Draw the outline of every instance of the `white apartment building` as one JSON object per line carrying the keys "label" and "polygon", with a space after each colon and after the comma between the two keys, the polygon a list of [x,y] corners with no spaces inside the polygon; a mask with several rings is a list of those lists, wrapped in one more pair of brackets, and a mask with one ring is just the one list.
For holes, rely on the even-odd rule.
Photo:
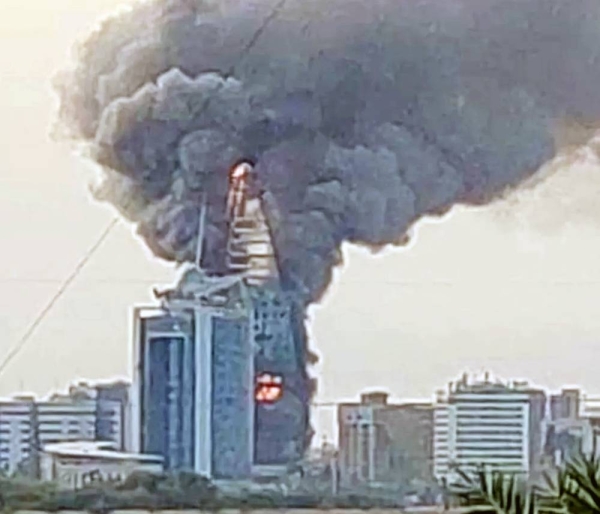
{"label": "white apartment building", "polygon": [[34,416],[35,404],[34,399],[23,398],[19,399],[0,400],[0,469],[5,473],[11,475],[18,471],[19,467],[30,460],[34,446],[35,434],[35,427]]}
{"label": "white apartment building", "polygon": [[[128,383],[120,381],[92,384],[85,382],[80,382],[71,386],[67,395],[61,397],[68,402],[87,400],[93,400],[96,406],[95,421],[95,438],[99,441],[111,442],[117,450],[124,450],[127,446],[127,430],[130,387]],[[55,395],[55,399],[61,398]]]}
{"label": "white apartment building", "polygon": [[456,478],[455,468],[461,469],[467,473],[482,465],[490,469],[496,469],[511,473],[530,473],[536,464],[536,459],[541,453],[543,422],[545,411],[545,397],[542,392],[521,386],[511,386],[487,381],[471,384],[464,380],[450,389],[447,394],[438,396],[434,418],[434,475],[439,480],[445,479],[450,482]]}
{"label": "white apartment building", "polygon": [[93,441],[96,437],[96,420],[97,404],[95,400],[82,400],[74,401],[68,397],[59,397],[44,401],[40,401],[36,403],[38,438],[39,448],[52,444],[74,441]]}
{"label": "white apartment building", "polygon": [[107,399],[99,398],[96,400],[97,408],[96,414],[95,437],[98,440],[113,442],[114,447],[122,451],[127,447],[127,406],[118,401]]}
{"label": "white apartment building", "polygon": [[[446,400],[439,394],[434,409],[434,439],[433,443],[434,477],[439,481],[447,479],[450,471],[450,435],[454,440],[455,432],[455,427],[454,423],[450,427],[449,418],[450,409]],[[453,440],[452,446],[454,449],[455,445]]]}
{"label": "white apartment building", "polygon": [[600,418],[600,397],[585,396],[581,404],[581,412],[577,413],[584,417],[591,418]]}
{"label": "white apartment building", "polygon": [[0,399],[0,471],[10,475],[17,472],[36,473],[39,451],[46,446],[59,443],[101,440],[111,442],[115,448],[122,448],[124,439],[124,408],[119,402],[104,398],[83,397],[67,395],[56,395],[46,400],[38,400],[34,397],[26,397],[20,396],[7,399]]}

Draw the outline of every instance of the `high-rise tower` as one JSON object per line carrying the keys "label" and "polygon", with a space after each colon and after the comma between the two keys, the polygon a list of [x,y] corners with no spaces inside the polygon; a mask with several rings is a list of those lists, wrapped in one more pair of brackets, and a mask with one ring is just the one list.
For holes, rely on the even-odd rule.
{"label": "high-rise tower", "polygon": [[294,295],[283,291],[280,286],[275,250],[261,200],[256,193],[258,184],[251,166],[245,163],[235,167],[231,175],[231,184],[228,200],[229,233],[227,257],[230,271],[244,273],[252,306],[250,333],[255,349],[255,384],[254,461],[257,466],[284,466],[302,458],[308,441],[309,421],[308,405],[309,401],[308,378],[306,374],[304,320],[299,314],[303,312],[295,303]]}
{"label": "high-rise tower", "polygon": [[279,289],[275,253],[260,200],[253,192],[251,167],[243,163],[232,171],[226,208],[229,230],[226,252],[228,275],[209,277],[201,267],[203,235],[201,219],[197,263],[186,267],[176,287],[155,294],[161,305],[135,308],[133,414],[134,450],[162,455],[168,470],[187,469],[214,478],[242,478],[250,476],[258,467],[285,466],[303,457],[308,427],[308,403],[303,334],[297,330],[298,318],[292,299]]}
{"label": "high-rise tower", "polygon": [[229,234],[227,246],[227,268],[233,273],[243,273],[247,284],[253,286],[262,286],[269,282],[274,284],[278,278],[277,265],[269,227],[264,214],[260,199],[252,192],[253,170],[249,164],[244,163],[234,168],[231,174],[227,208],[229,223]]}
{"label": "high-rise tower", "polygon": [[239,277],[211,279],[195,269],[189,269],[161,307],[135,309],[136,364],[134,381],[133,420],[136,445],[135,450],[162,455],[168,470],[191,470],[212,478],[243,478],[250,475],[253,462],[253,390],[254,384],[253,351],[248,334],[249,313],[246,286]]}

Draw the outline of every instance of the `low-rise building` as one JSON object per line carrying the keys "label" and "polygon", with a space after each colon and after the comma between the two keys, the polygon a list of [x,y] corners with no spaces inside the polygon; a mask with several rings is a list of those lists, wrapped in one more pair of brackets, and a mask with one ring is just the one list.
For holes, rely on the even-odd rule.
{"label": "low-rise building", "polygon": [[0,468],[3,472],[11,476],[30,464],[35,458],[36,439],[35,418],[35,399],[31,397],[20,397],[11,399],[0,400]]}
{"label": "low-rise building", "polygon": [[339,405],[338,412],[340,486],[347,486],[385,484],[408,484],[415,481],[430,482],[432,478],[433,405],[425,403],[388,404],[388,395],[384,393],[362,394],[360,403],[347,403]]}
{"label": "low-rise building", "polygon": [[79,382],[72,385],[69,389],[69,393],[64,397],[69,401],[75,401],[90,400],[95,402],[96,408],[94,426],[96,440],[112,442],[117,449],[124,451],[130,448],[128,438],[130,418],[129,414],[130,406],[130,392],[131,386],[127,381],[118,381],[103,382],[91,384],[87,382]]}
{"label": "low-rise building", "polygon": [[123,450],[125,445],[127,401],[128,385],[123,383],[111,383],[95,386],[84,383],[72,385],[67,394],[55,394],[43,400],[30,396],[22,395],[0,400],[0,471],[9,475],[20,473],[36,477],[39,472],[39,449],[45,446],[58,443],[78,441],[109,441],[115,449]]}
{"label": "low-rise building", "polygon": [[114,450],[112,443],[82,441],[47,445],[40,453],[40,474],[42,480],[55,482],[63,489],[79,489],[90,484],[100,482],[108,482],[119,483],[123,481],[134,472],[161,473],[163,469],[163,459],[159,456],[126,453]]}
{"label": "low-rise building", "polygon": [[550,417],[545,449],[547,455],[550,459],[551,464],[558,465],[573,456],[581,453],[588,454],[594,453],[598,454],[600,439],[600,419],[598,415],[598,401],[590,398],[584,398],[579,390],[571,388],[572,389],[564,389],[558,394],[551,396]]}
{"label": "low-rise building", "polygon": [[558,394],[554,394],[550,396],[550,419],[553,420],[576,419],[580,417],[581,411],[581,395],[580,391],[574,388],[565,388]]}
{"label": "low-rise building", "polygon": [[36,415],[37,437],[40,448],[55,443],[74,441],[94,441],[96,437],[95,427],[96,417],[96,401],[91,399],[74,399],[67,396],[56,395],[46,400],[36,402]]}

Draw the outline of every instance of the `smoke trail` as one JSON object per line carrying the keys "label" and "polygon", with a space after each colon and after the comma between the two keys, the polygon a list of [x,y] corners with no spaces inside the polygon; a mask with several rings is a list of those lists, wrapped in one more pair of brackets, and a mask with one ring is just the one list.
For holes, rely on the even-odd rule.
{"label": "smoke trail", "polygon": [[61,120],[74,138],[89,144],[93,157],[105,167],[105,182],[98,195],[114,204],[139,227],[139,232],[158,256],[177,261],[193,260],[199,204],[203,192],[209,192],[208,261],[216,269],[221,261],[225,229],[223,214],[229,167],[240,159],[253,159],[267,202],[277,207],[278,220],[274,230],[280,268],[287,287],[299,292],[307,303],[318,299],[328,284],[343,240],[374,247],[405,242],[408,228],[421,217],[443,213],[456,204],[485,204],[520,184],[557,153],[554,128],[565,120],[595,126],[600,118],[600,65],[600,3],[593,0],[288,0],[168,0],[143,2],[124,15],[110,19],[81,46],[75,67],[61,77]]}

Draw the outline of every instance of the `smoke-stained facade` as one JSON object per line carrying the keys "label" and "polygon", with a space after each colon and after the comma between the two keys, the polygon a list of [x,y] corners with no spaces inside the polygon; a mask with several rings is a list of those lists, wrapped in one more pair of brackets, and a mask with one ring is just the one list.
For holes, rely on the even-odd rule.
{"label": "smoke-stained facade", "polygon": [[[247,287],[242,276],[234,275],[210,279],[201,270],[191,268],[176,287],[168,293],[161,307],[135,309],[134,342],[136,361],[134,385],[134,430],[138,444],[135,450],[163,456],[168,470],[192,470],[210,477],[228,479],[250,477],[257,466],[284,467],[302,459],[310,440],[309,409],[310,381],[306,372],[304,353],[305,334],[298,336],[293,329],[294,306],[285,294],[268,286]],[[255,397],[257,380],[264,373],[282,378],[282,396],[273,402],[263,402]]]}
{"label": "smoke-stained facade", "polygon": [[255,425],[256,429],[254,455],[254,460],[257,465],[285,465],[296,462],[303,458],[311,437],[311,429],[309,424],[310,382],[306,369],[305,348],[306,335],[294,333],[294,319],[295,309],[292,299],[280,291],[264,288],[253,289],[252,334],[257,351],[254,362],[256,377],[266,374],[282,377],[283,385],[283,396],[274,403],[255,402]]}

